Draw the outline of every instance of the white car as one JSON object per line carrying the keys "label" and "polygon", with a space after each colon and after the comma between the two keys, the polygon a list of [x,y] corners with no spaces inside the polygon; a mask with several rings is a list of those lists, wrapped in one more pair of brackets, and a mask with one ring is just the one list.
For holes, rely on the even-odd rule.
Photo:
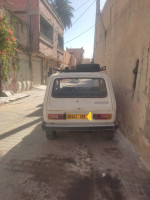
{"label": "white car", "polygon": [[[81,69],[71,72],[69,70],[54,74],[49,77],[47,88],[45,95],[43,110],[43,121],[42,126],[46,133],[47,138],[51,139],[55,138],[57,131],[96,131],[105,130],[109,135],[111,140],[117,127],[115,122],[116,118],[116,103],[114,94],[111,82],[107,75],[101,71],[100,66],[95,64],[93,65],[80,65]],[[91,72],[90,67],[97,69],[97,65],[99,70],[96,70],[96,72]],[[87,67],[87,70],[84,69]]]}

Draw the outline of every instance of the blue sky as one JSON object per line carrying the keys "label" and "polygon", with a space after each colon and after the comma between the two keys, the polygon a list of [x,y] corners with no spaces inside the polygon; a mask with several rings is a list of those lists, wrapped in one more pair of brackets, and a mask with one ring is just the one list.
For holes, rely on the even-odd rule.
{"label": "blue sky", "polygon": [[[72,18],[72,23],[75,23],[71,28],[64,33],[64,37],[65,49],[67,48],[65,47],[72,48],[79,48],[83,47],[85,51],[84,56],[86,58],[92,58],[93,56],[94,37],[95,27],[94,27],[87,32],[82,35],[74,40],[68,43],[66,43],[82,33],[94,25],[95,25],[95,21],[96,5],[96,0],[94,3],[94,0],[79,0],[81,1],[74,0],[70,0],[72,7],[76,10],[77,8],[78,10],[74,12],[74,18]],[[92,5],[91,6],[83,16],[76,22],[75,21],[81,16],[90,5]],[[107,0],[101,0],[101,9],[102,9],[106,1]],[[84,4],[85,3],[86,3],[84,6],[79,9],[78,9],[78,8]]]}

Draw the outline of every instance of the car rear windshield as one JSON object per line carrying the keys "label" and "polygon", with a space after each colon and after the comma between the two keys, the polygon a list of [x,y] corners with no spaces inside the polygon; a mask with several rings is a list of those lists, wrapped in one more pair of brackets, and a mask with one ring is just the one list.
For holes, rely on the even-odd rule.
{"label": "car rear windshield", "polygon": [[60,79],[55,79],[53,86],[52,96],[55,98],[105,98],[107,95],[107,91],[105,81],[103,78],[66,78],[62,79],[58,78]]}

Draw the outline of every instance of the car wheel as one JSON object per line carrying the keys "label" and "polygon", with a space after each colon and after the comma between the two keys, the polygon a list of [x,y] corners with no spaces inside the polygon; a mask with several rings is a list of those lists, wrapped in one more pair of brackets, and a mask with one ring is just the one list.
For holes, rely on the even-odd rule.
{"label": "car wheel", "polygon": [[51,140],[56,138],[56,132],[52,131],[46,131],[46,136],[48,140]]}
{"label": "car wheel", "polygon": [[111,140],[115,139],[114,138],[114,132],[116,131],[112,130],[109,130],[105,131],[105,133],[106,139]]}

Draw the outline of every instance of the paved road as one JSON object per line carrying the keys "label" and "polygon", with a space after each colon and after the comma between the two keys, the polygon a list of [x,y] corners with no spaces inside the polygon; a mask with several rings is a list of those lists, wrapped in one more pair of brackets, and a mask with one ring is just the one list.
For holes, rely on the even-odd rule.
{"label": "paved road", "polygon": [[118,131],[115,136],[118,141],[117,145],[112,143],[106,139],[104,133],[96,133],[92,132],[88,133],[58,133],[58,137],[56,140],[48,141],[40,126],[42,119],[42,105],[44,94],[44,90],[33,90],[28,98],[0,107],[0,200],[150,200],[150,173],[145,167],[140,157],[133,146],[129,141],[124,138],[122,134]]}

